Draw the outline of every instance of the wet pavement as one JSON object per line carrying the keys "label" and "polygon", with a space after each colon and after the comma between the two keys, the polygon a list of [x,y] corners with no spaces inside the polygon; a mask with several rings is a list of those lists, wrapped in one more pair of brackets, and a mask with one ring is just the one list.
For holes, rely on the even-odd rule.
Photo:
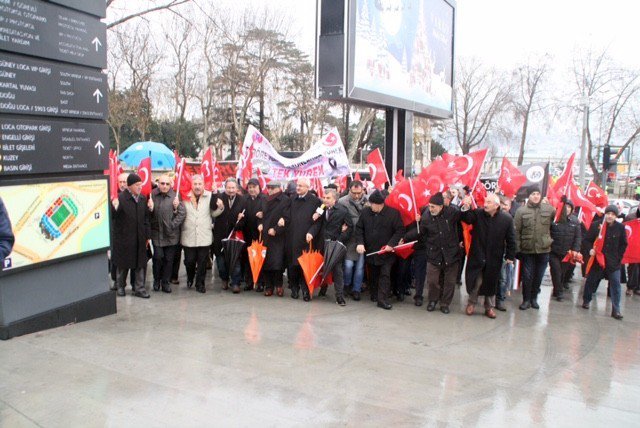
{"label": "wet pavement", "polygon": [[133,297],[127,288],[127,297],[119,298],[117,315],[0,342],[0,427],[179,426],[507,426],[640,426],[640,297],[622,296],[623,322],[611,319],[604,281],[589,311],[578,307],[581,280],[574,280],[573,295],[563,302],[550,301],[551,286],[543,286],[539,310],[518,311],[519,293],[507,300],[508,312],[499,312],[496,320],[486,318],[479,304],[473,317],[463,313],[467,293],[458,288],[449,316],[414,306],[411,299],[396,303],[391,311],[378,310],[365,294],[359,303],[348,299],[346,308],[335,305],[331,289],[327,298],[317,298],[309,303],[289,298],[266,297],[252,291],[234,295],[214,283],[204,295],[186,287],[184,277],[171,295],[153,291],[149,301]]}

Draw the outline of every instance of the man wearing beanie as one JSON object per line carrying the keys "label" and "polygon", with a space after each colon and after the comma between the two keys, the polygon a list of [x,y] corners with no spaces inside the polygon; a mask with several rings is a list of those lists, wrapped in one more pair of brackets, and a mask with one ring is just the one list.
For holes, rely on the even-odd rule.
{"label": "man wearing beanie", "polygon": [[[442,193],[437,193],[430,197],[428,210],[420,221],[419,239],[425,246],[427,250],[427,259],[426,282],[428,289],[428,302],[427,311],[434,311],[439,301],[441,313],[448,314],[450,305],[454,295],[456,280],[458,274],[460,258],[459,245],[460,240],[459,233],[461,211],[457,207],[444,205],[444,199]],[[444,282],[439,281],[442,274]]]}
{"label": "man wearing beanie", "polygon": [[377,303],[377,307],[388,310],[393,307],[388,301],[390,290],[390,273],[394,260],[393,247],[397,245],[404,233],[405,229],[398,211],[384,204],[385,198],[380,191],[376,190],[369,197],[370,206],[363,209],[356,227],[356,251],[360,254],[382,251],[381,254],[375,254],[365,257],[369,270],[371,300]]}
{"label": "man wearing beanie", "polygon": [[627,247],[627,238],[624,225],[616,221],[619,213],[618,208],[614,205],[610,205],[605,209],[604,220],[602,224],[593,222],[584,241],[591,245],[590,256],[594,259],[587,277],[583,294],[583,309],[589,309],[593,294],[597,291],[600,281],[604,278],[608,279],[611,293],[612,311],[611,316],[620,321],[623,317],[620,311],[621,287],[620,282],[621,262]]}
{"label": "man wearing beanie", "polygon": [[555,214],[555,209],[543,199],[538,185],[532,185],[527,191],[528,200],[526,204],[519,208],[516,212],[514,220],[516,231],[516,245],[519,257],[522,263],[522,279],[523,301],[519,308],[524,311],[530,308],[539,309],[537,298],[540,291],[540,286],[548,264],[552,241],[551,234],[551,224]]}
{"label": "man wearing beanie", "polygon": [[153,203],[141,194],[142,181],[139,175],[131,173],[127,179],[127,190],[121,192],[112,202],[112,217],[114,225],[114,262],[117,268],[116,276],[117,296],[124,296],[126,275],[130,269],[134,272],[135,280],[134,295],[143,298],[150,298],[144,284],[147,261],[147,241],[150,237],[150,212],[153,208]]}

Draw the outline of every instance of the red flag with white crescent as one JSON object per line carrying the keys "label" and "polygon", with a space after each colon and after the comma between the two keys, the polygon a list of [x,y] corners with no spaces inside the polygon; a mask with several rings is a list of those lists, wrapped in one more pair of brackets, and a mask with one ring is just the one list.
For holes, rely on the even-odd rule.
{"label": "red flag with white crescent", "polygon": [[503,157],[500,173],[497,184],[500,189],[505,196],[512,198],[516,195],[518,190],[527,182],[527,177],[505,157]]}
{"label": "red flag with white crescent", "polygon": [[256,170],[257,174],[257,178],[259,182],[260,189],[261,189],[263,193],[267,194],[267,187],[266,189],[267,184],[272,180],[270,178],[266,178],[262,173],[261,169],[257,168]]}
{"label": "red flag with white crescent", "polygon": [[633,264],[640,263],[640,219],[636,219],[623,223],[627,237],[627,242],[628,244],[622,260],[622,264]]}
{"label": "red flag with white crescent", "polygon": [[[568,187],[568,193],[567,197],[572,201],[575,207],[580,207],[581,211],[579,218],[585,225],[588,231],[594,216],[598,208],[583,194],[581,189],[573,182],[571,182]],[[564,207],[561,206],[557,209],[561,209]]]}
{"label": "red flag with white crescent", "polygon": [[141,192],[144,196],[148,197],[152,190],[151,160],[152,158],[148,157],[141,160],[138,169],[137,174],[141,177],[142,181],[142,188]]}
{"label": "red flag with white crescent", "polygon": [[211,148],[210,146],[205,152],[202,159],[201,166],[200,170],[203,177],[204,189],[208,191],[212,191],[214,182],[213,158]]}
{"label": "red flag with white crescent", "polygon": [[119,168],[119,164],[116,153],[110,150],[109,155],[109,175],[110,195],[110,199],[113,200],[118,197],[118,192],[119,186],[118,182]]}
{"label": "red flag with white crescent", "polygon": [[609,204],[608,196],[606,192],[602,189],[595,183],[592,180],[587,187],[585,194],[586,198],[591,202],[597,207],[602,208],[606,208]]}
{"label": "red flag with white crescent", "polygon": [[384,188],[384,184],[390,182],[388,174],[386,170],[382,156],[379,148],[375,148],[377,149],[371,152],[367,156],[367,162],[371,178],[371,182],[375,185],[376,188],[381,190]]}
{"label": "red flag with white crescent", "polygon": [[396,184],[385,201],[385,204],[399,211],[404,225],[406,226],[416,221],[416,211],[417,209],[415,200],[412,194],[411,184],[409,180],[405,180]]}
{"label": "red flag with white crescent", "polygon": [[478,180],[488,151],[487,149],[483,149],[460,156],[444,153],[442,156],[443,161],[447,164],[447,168],[455,175],[455,182],[447,184],[459,184],[473,188]]}

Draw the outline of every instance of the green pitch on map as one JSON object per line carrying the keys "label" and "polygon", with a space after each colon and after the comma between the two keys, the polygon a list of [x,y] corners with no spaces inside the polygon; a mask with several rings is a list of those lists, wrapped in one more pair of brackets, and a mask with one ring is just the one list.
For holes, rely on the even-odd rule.
{"label": "green pitch on map", "polygon": [[107,180],[88,180],[86,181],[68,181],[48,183],[12,185],[0,187],[0,195],[5,202],[16,239],[13,251],[5,260],[2,267],[3,271],[22,267],[109,247],[108,198]]}

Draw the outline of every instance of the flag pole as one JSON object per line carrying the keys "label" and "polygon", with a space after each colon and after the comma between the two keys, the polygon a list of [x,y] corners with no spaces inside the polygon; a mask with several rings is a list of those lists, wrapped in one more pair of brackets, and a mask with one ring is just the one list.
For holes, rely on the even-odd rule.
{"label": "flag pole", "polygon": [[414,191],[412,182],[412,178],[409,178],[409,185],[411,193],[412,201],[413,205],[414,217],[416,224],[418,234],[420,232],[419,227],[419,223],[417,219],[417,215],[419,214],[417,205]]}

